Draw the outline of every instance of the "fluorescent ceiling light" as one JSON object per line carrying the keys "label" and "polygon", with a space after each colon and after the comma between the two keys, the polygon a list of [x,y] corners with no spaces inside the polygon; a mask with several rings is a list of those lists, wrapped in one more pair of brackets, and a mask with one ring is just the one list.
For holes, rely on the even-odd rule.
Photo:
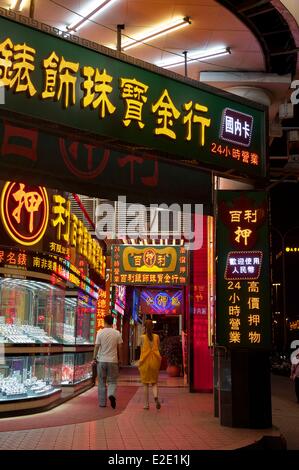
{"label": "fluorescent ceiling light", "polygon": [[147,31],[139,35],[135,38],[129,39],[123,42],[122,51],[126,51],[141,44],[145,42],[149,42],[155,39],[164,35],[182,28],[191,24],[189,17],[185,17],[183,18],[178,18],[170,22],[161,24],[157,26],[153,29]]}
{"label": "fluorescent ceiling light", "polygon": [[10,8],[11,10],[22,11],[25,5],[27,0],[12,0]]}
{"label": "fluorescent ceiling light", "polygon": [[[222,47],[224,48],[212,49],[204,51],[196,51],[191,53],[187,55],[187,63],[199,60],[204,60],[219,57],[226,55],[231,54],[231,50],[230,47]],[[156,63],[157,66],[162,67],[169,68],[177,66],[185,63],[185,59],[182,57],[174,58],[164,61]]]}
{"label": "fluorescent ceiling light", "polygon": [[73,31],[78,31],[86,22],[90,20],[94,17],[100,12],[101,12],[113,3],[116,0],[103,0],[94,2],[90,3],[89,4],[88,10],[86,9],[80,14],[81,18],[80,19],[75,21],[65,28],[70,32]]}

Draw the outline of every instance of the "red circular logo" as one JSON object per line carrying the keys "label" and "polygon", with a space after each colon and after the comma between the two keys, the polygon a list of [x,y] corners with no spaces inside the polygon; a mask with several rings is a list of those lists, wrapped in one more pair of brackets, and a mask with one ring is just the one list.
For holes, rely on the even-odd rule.
{"label": "red circular logo", "polygon": [[1,197],[1,216],[3,224],[10,237],[14,239],[17,243],[28,246],[33,245],[39,242],[45,233],[48,224],[49,214],[49,205],[47,192],[45,187],[29,185],[23,183],[11,182],[7,182],[4,187]]}
{"label": "red circular logo", "polygon": [[156,261],[156,254],[155,250],[151,249],[146,249],[143,255],[143,260],[145,265],[150,268],[154,266]]}

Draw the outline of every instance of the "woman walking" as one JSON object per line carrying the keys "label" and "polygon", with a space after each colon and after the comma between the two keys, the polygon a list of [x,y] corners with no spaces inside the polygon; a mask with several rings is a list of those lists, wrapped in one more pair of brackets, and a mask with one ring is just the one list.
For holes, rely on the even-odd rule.
{"label": "woman walking", "polygon": [[149,386],[151,383],[154,399],[156,404],[156,408],[160,410],[161,406],[158,397],[158,388],[157,384],[161,361],[161,358],[159,350],[159,336],[153,333],[153,324],[151,320],[145,320],[145,333],[141,337],[141,353],[139,363],[139,370],[142,383],[144,387],[144,409],[149,409]]}

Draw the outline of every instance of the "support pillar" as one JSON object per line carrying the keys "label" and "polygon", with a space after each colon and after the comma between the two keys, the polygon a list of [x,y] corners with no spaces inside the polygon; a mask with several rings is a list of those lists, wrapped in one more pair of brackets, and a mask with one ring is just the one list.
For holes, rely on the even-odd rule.
{"label": "support pillar", "polygon": [[221,425],[233,427],[260,428],[268,428],[272,426],[271,400],[271,388],[269,354],[267,352],[243,350],[233,350],[225,352],[223,349],[216,351],[216,364],[218,364],[218,413]]}

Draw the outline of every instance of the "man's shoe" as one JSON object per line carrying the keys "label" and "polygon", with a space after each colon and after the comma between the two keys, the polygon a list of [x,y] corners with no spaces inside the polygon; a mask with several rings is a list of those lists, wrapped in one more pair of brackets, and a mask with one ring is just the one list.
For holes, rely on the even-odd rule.
{"label": "man's shoe", "polygon": [[110,397],[109,395],[110,404],[111,402],[111,406],[114,410],[116,407],[116,400],[114,396],[112,394]]}

